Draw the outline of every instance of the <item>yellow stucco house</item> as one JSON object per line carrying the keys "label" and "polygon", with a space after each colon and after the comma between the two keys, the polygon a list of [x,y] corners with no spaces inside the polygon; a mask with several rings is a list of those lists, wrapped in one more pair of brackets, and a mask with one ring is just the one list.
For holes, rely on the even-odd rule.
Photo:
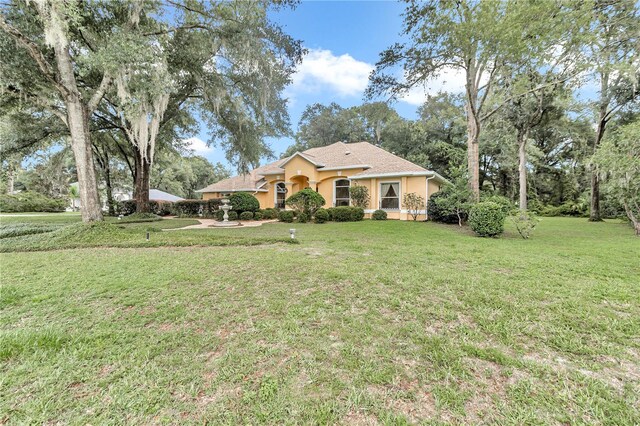
{"label": "yellow stucco house", "polygon": [[[371,198],[369,207],[365,209],[366,218],[377,209],[386,210],[389,219],[407,220],[411,218],[402,204],[403,195],[407,193],[416,193],[427,199],[438,190],[446,180],[438,174],[388,152],[367,142],[349,143],[338,142],[328,146],[310,149],[255,169],[247,174],[232,177],[210,185],[198,191],[203,194],[203,199],[226,197],[235,192],[249,192],[255,195],[259,201],[261,208],[285,208],[285,199],[300,190],[309,187],[320,193],[326,200],[326,207],[350,205],[349,188],[353,185],[367,186]],[[419,219],[426,219],[427,211],[422,210]]]}

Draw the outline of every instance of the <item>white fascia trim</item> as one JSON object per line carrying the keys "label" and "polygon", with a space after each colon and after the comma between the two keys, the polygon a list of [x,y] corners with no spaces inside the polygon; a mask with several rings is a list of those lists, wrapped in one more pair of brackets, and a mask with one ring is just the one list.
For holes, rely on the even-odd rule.
{"label": "white fascia trim", "polygon": [[324,167],[324,164],[314,161],[304,154],[300,152],[296,152],[282,163],[281,163],[277,166],[281,168],[285,165],[295,157],[298,156],[302,157],[302,158],[318,167]]}
{"label": "white fascia trim", "polygon": [[324,167],[320,170],[323,171],[328,171],[343,170],[354,169],[358,169],[362,168],[363,169],[368,169],[372,167],[368,165],[347,165],[349,166],[333,167]]}
{"label": "white fascia trim", "polygon": [[425,172],[396,172],[384,173],[365,175],[360,175],[350,176],[349,179],[357,180],[361,179],[378,178],[395,177],[414,176],[418,176],[433,177],[442,182],[450,183],[449,181],[437,173],[435,172],[427,171]]}
{"label": "white fascia trim", "polygon": [[248,188],[244,189],[219,189],[207,190],[193,191],[196,192],[211,192],[222,193],[243,192],[268,192],[268,190],[266,189],[254,188]]}
{"label": "white fascia trim", "polygon": [[261,176],[276,175],[282,175],[286,172],[283,170],[279,171],[272,171],[270,172],[256,173]]}
{"label": "white fascia trim", "polygon": [[[392,213],[395,212],[404,213],[408,214],[409,212],[408,210],[404,209],[376,209],[376,210],[372,209],[365,209],[364,212],[369,214],[374,212],[377,210],[382,210],[386,212]],[[418,210],[418,214],[421,215],[426,215],[426,210]]]}

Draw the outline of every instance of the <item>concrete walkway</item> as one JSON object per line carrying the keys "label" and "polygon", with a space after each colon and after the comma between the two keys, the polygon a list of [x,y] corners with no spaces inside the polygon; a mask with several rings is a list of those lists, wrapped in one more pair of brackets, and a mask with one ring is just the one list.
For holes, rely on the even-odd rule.
{"label": "concrete walkway", "polygon": [[258,227],[265,223],[270,223],[278,221],[276,220],[246,221],[237,221],[241,224],[239,226],[227,227],[222,227],[218,228],[213,226],[212,225],[218,221],[214,219],[195,219],[200,222],[199,224],[186,226],[181,228],[164,229],[164,231],[182,230],[195,229],[233,229],[249,227]]}

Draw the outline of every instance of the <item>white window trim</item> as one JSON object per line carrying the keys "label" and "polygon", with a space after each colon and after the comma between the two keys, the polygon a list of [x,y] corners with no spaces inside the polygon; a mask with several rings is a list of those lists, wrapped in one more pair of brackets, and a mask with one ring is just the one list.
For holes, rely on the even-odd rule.
{"label": "white window trim", "polygon": [[[340,177],[333,180],[333,204],[332,204],[335,208],[336,204],[336,185],[337,181],[342,180],[347,180],[349,183],[349,189],[351,186],[351,180],[345,177]],[[347,205],[351,206],[351,201],[350,196],[348,202],[350,203]]]}
{"label": "white window trim", "polygon": [[[280,184],[281,183],[285,185],[285,190],[286,188],[286,183],[283,181],[276,181],[278,182],[274,182],[274,208],[277,208],[278,202],[278,190],[277,192],[278,184]],[[286,192],[285,194],[285,201],[286,199]]]}
{"label": "white window trim", "polygon": [[[402,205],[402,185],[401,181],[391,180],[393,181],[383,181],[379,182],[378,191],[378,203],[379,209],[386,211],[395,212],[400,212]],[[393,184],[398,183],[398,209],[386,209],[382,208],[382,198],[388,198],[390,197],[383,197],[382,194],[382,188],[381,190],[383,184]]]}

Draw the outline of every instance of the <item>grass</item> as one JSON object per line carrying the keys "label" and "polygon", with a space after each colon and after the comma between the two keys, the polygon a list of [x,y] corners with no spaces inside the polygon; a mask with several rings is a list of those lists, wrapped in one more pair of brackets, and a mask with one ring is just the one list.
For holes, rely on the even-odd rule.
{"label": "grass", "polygon": [[271,224],[256,228],[159,232],[151,236],[193,233],[194,238],[282,238],[294,226],[300,244],[213,247],[99,248],[0,254],[2,268],[0,362],[0,420],[9,423],[133,424],[148,423],[200,424],[315,423],[369,424],[446,423],[526,424],[640,424],[640,241],[627,226],[616,222],[590,223],[583,219],[544,218],[530,241],[521,240],[510,227],[501,239],[479,239],[454,226],[392,221],[331,224]]}

